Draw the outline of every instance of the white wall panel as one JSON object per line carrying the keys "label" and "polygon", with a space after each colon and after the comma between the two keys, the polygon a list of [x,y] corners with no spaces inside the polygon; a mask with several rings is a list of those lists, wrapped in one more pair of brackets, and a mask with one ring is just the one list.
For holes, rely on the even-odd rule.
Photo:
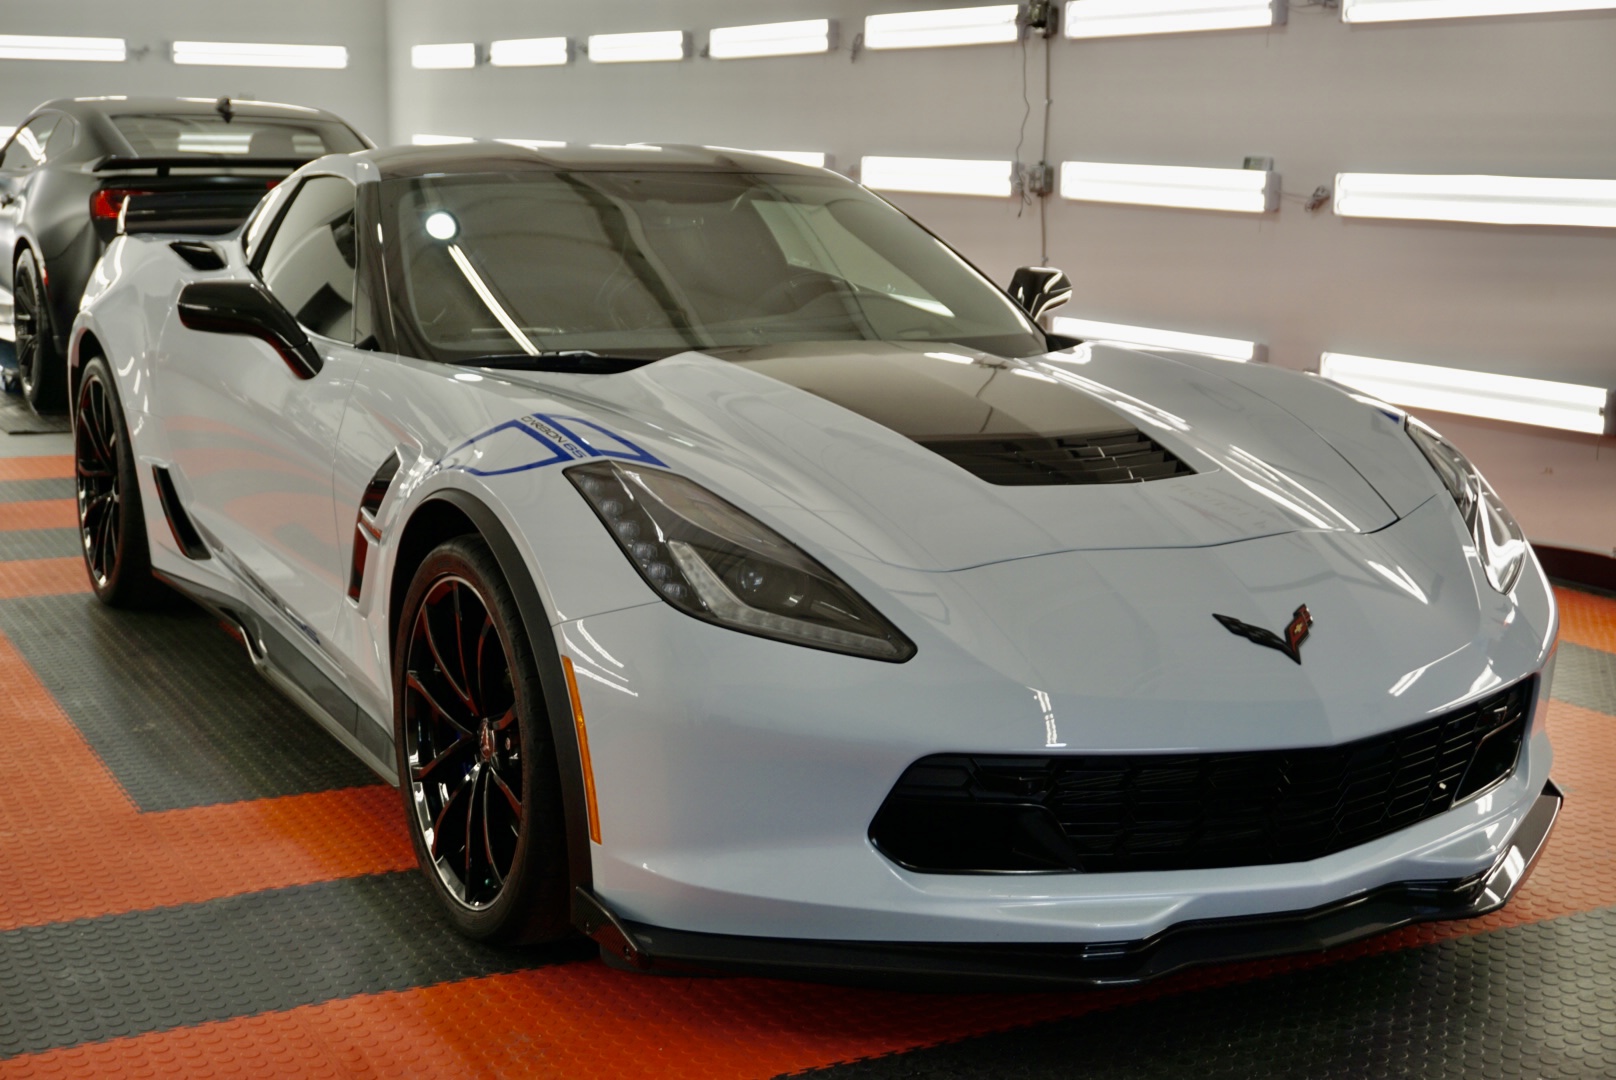
{"label": "white wall panel", "polygon": [[[254,97],[332,109],[382,143],[388,139],[386,27],[386,0],[275,0],[271,3],[224,0],[63,0],[53,3],[6,0],[1,5],[5,32],[19,34],[92,34],[127,38],[131,58],[119,64],[0,60],[0,125],[14,124],[40,103],[51,98],[108,94]],[[174,65],[169,45],[176,40],[344,45],[348,50],[348,68],[338,70],[303,70]]]}

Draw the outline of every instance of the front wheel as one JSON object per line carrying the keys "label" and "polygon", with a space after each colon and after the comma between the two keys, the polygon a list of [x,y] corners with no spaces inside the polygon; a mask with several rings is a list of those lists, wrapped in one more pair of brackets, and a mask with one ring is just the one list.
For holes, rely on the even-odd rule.
{"label": "front wheel", "polygon": [[16,356],[23,395],[37,414],[59,413],[65,407],[66,364],[55,345],[51,332],[43,276],[32,252],[26,249],[17,257],[13,277],[13,318]]}
{"label": "front wheel", "polygon": [[467,534],[435,547],[415,573],[403,604],[394,656],[394,721],[401,790],[418,861],[454,926],[469,937],[496,942],[542,942],[568,933],[568,877],[558,773],[537,666],[513,597],[487,544],[479,537]]}
{"label": "front wheel", "polygon": [[73,426],[75,487],[81,547],[92,587],[97,598],[110,606],[131,608],[152,607],[166,597],[163,588],[152,575],[148,540],[133,451],[110,368],[104,358],[92,357],[87,363],[79,385]]}

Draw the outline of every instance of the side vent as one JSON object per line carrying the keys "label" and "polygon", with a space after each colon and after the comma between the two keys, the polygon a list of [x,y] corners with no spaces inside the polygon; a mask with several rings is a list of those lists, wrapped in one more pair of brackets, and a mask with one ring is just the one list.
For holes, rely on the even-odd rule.
{"label": "side vent", "polygon": [[1132,483],[1192,474],[1193,469],[1161,445],[1135,429],[1064,436],[992,436],[920,441],[922,445],[989,483],[1010,486]]}
{"label": "side vent", "polygon": [[375,521],[386,494],[400,466],[400,459],[395,451],[378,469],[362,494],[356,518],[348,597],[357,603],[361,596],[365,569],[370,545],[380,540],[380,531]]}
{"label": "side vent", "polygon": [[193,560],[205,560],[211,557],[196,527],[187,515],[179,498],[168,469],[162,466],[152,465],[152,472],[163,512],[177,546],[185,556]]}

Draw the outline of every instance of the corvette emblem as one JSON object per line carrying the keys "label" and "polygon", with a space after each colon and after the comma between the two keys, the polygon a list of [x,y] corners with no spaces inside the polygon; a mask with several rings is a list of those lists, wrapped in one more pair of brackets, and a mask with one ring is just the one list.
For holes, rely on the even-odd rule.
{"label": "corvette emblem", "polygon": [[1286,626],[1283,637],[1266,629],[1246,623],[1230,616],[1214,613],[1213,617],[1229,631],[1254,643],[1281,651],[1299,665],[1301,664],[1300,647],[1309,635],[1313,619],[1304,603],[1297,608],[1290,623]]}

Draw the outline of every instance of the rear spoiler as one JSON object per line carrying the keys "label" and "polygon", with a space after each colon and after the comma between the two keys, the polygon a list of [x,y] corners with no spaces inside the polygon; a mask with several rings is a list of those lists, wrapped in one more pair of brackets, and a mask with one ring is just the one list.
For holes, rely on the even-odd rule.
{"label": "rear spoiler", "polygon": [[158,233],[175,233],[217,235],[228,233],[239,227],[253,211],[264,194],[262,186],[254,188],[223,188],[202,191],[194,190],[129,195],[125,200],[116,222],[116,231],[125,234]]}
{"label": "rear spoiler", "polygon": [[188,154],[165,157],[111,156],[102,159],[92,167],[95,172],[154,168],[163,176],[172,168],[241,169],[282,169],[291,171],[313,160],[313,157],[253,157],[245,155],[217,154],[218,155]]}

